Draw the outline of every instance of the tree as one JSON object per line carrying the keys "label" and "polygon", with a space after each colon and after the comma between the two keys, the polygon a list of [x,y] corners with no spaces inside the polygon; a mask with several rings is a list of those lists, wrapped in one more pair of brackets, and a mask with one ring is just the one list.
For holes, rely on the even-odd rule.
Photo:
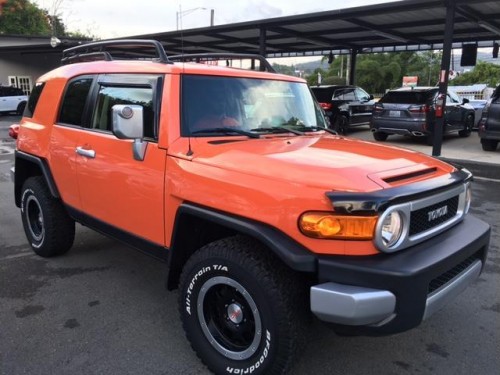
{"label": "tree", "polygon": [[[355,75],[356,79],[355,83],[371,93],[379,94],[383,93],[388,89],[399,87],[402,85],[403,76],[418,76],[421,85],[433,85],[438,81],[441,58],[441,53],[432,51],[422,52],[407,52],[389,53],[382,53],[362,54],[358,55]],[[347,55],[336,58],[330,65],[327,71],[321,70],[323,84],[345,84],[349,63]],[[317,70],[307,79],[310,84],[317,84]]]}
{"label": "tree", "polygon": [[51,35],[51,26],[47,16],[47,12],[39,8],[34,4],[27,0],[7,0],[3,6],[3,11],[0,17],[0,34],[27,35]]}
{"label": "tree", "polygon": [[290,75],[294,76],[295,74],[295,68],[293,65],[291,66],[274,63],[273,62],[272,66],[276,71],[282,74]]}
{"label": "tree", "polygon": [[80,31],[68,32],[64,23],[60,15],[60,8],[64,0],[53,0],[51,10],[41,9],[35,4],[28,0],[0,0],[0,34],[44,36],[54,35],[59,37],[92,38]]}
{"label": "tree", "polygon": [[453,80],[453,85],[467,85],[480,83],[484,83],[491,87],[496,87],[500,82],[500,65],[479,61],[473,70],[469,72],[463,73],[458,77]]}

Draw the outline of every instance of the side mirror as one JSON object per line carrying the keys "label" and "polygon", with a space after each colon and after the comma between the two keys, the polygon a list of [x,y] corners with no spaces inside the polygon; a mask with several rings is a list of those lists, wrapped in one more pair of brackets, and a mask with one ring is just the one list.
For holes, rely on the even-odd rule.
{"label": "side mirror", "polygon": [[466,104],[470,102],[469,99],[465,98],[464,98],[462,102],[462,104]]}
{"label": "side mirror", "polygon": [[112,108],[112,130],[115,136],[120,139],[143,139],[143,110],[142,106],[136,105],[114,105]]}
{"label": "side mirror", "polygon": [[115,136],[120,139],[133,139],[133,153],[134,159],[140,161],[144,160],[146,149],[148,143],[143,141],[144,128],[143,117],[143,107],[139,105],[114,105],[112,108],[112,131]]}
{"label": "side mirror", "polygon": [[371,93],[369,96],[369,100],[373,100],[374,98],[374,97]]}

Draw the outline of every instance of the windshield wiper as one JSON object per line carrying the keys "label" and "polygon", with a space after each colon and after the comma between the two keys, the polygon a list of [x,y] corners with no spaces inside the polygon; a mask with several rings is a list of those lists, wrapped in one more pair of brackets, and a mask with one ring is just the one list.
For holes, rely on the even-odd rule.
{"label": "windshield wiper", "polygon": [[317,126],[312,126],[303,125],[299,126],[301,132],[316,131],[325,131],[333,135],[339,135],[339,133],[335,130],[329,128]]}
{"label": "windshield wiper", "polygon": [[228,134],[232,134],[234,133],[247,136],[250,138],[260,138],[260,135],[255,133],[237,128],[227,127],[216,127],[218,128],[213,128],[198,130],[191,133],[192,135],[197,134],[208,134],[215,133]]}
{"label": "windshield wiper", "polygon": [[251,131],[260,132],[280,133],[289,132],[296,135],[303,135],[305,134],[301,131],[300,131],[286,127],[281,126],[278,126],[274,127],[263,127],[251,129]]}

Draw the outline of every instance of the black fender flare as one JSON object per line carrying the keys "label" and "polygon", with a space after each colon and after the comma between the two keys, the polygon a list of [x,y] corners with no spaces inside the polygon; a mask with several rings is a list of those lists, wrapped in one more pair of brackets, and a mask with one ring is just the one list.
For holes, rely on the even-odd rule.
{"label": "black fender flare", "polygon": [[259,222],[246,218],[200,206],[192,203],[183,203],[179,208],[176,214],[172,240],[170,248],[168,261],[169,271],[167,282],[168,289],[173,289],[175,288],[183,266],[190,254],[187,255],[183,252],[185,240],[182,227],[186,225],[186,218],[195,217],[214,224],[218,226],[225,227],[233,232],[252,237],[261,242],[267,247],[290,268],[296,271],[310,273],[316,272],[317,268],[317,256],[311,252],[281,231],[267,224]]}
{"label": "black fender flare", "polygon": [[21,151],[15,150],[15,156],[14,184],[15,186],[15,202],[17,207],[20,207],[21,191],[24,181],[33,174],[33,170],[29,168],[26,168],[26,165],[32,164],[41,172],[35,175],[42,175],[47,185],[52,196],[59,199],[60,195],[56,184],[47,161],[47,160]]}

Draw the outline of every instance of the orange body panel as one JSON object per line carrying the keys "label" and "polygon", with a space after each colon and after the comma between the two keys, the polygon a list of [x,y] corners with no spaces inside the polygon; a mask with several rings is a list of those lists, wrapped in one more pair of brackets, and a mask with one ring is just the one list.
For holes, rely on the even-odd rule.
{"label": "orange body panel", "polygon": [[[207,139],[190,139],[192,155],[188,160],[185,155],[189,149],[188,140],[182,138],[169,147],[169,155],[176,156],[167,161],[167,196],[176,202],[189,201],[229,213],[233,213],[275,226],[313,252],[324,254],[368,255],[378,253],[371,241],[347,241],[316,239],[303,236],[298,227],[298,219],[305,211],[333,211],[332,204],[324,194],[329,191],[369,192],[390,186],[385,183],[376,184],[369,176],[376,172],[396,170],[419,166],[431,166],[436,168],[433,179],[451,172],[452,167],[420,154],[337,136],[325,135],[317,136],[274,136],[255,140],[242,137],[240,142],[233,142],[212,145]],[[172,238],[171,225],[167,224],[166,233],[167,238]],[[166,210],[167,215],[174,215],[175,211]],[[172,217],[165,222],[172,223]]]}
{"label": "orange body panel", "polygon": [[[169,247],[172,240],[176,210],[184,202],[191,202],[272,225],[315,253],[327,254],[370,255],[378,252],[371,241],[341,241],[309,238],[300,232],[297,221],[305,211],[333,211],[333,206],[324,193],[332,191],[355,192],[368,192],[426,179],[440,177],[453,171],[453,167],[434,159],[418,153],[323,133],[311,135],[271,135],[253,139],[242,136],[231,136],[228,142],[215,143],[218,137],[198,137],[189,139],[180,135],[180,78],[182,74],[205,74],[285,80],[304,82],[294,77],[195,64],[164,64],[126,61],[128,62],[97,62],[64,66],[41,77],[40,81],[47,82],[35,118],[23,120],[19,133],[18,149],[47,159],[64,202],[102,221],[155,243]],[[120,140],[111,134],[55,125],[50,133],[41,124],[55,124],[61,94],[69,78],[84,74],[101,74],[105,73],[144,73],[164,75],[158,143],[149,142],[144,161],[133,160],[130,141]],[[423,171],[431,172],[391,184],[387,179],[402,173]],[[76,147],[94,150],[97,157],[90,159],[75,154]]]}

